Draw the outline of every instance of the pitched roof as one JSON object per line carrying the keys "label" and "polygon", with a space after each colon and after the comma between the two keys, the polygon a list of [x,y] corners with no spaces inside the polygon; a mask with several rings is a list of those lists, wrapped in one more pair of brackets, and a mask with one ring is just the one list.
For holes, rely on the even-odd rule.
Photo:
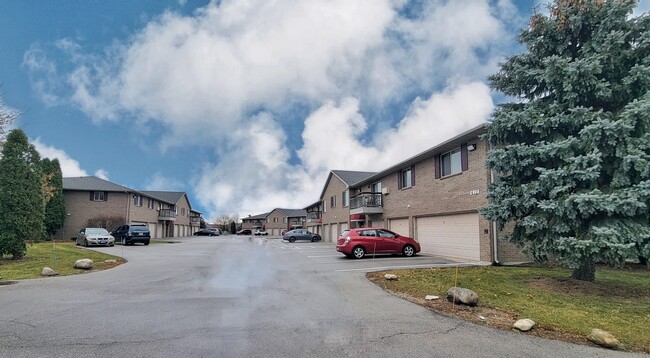
{"label": "pitched roof", "polygon": [[277,208],[273,210],[277,210],[284,214],[285,216],[290,217],[297,217],[306,216],[307,214],[306,210],[304,209],[291,209]]}
{"label": "pitched roof", "polygon": [[244,220],[255,220],[262,219],[267,218],[265,217],[269,214],[268,212],[266,213],[260,214],[252,216],[242,218],[242,222]]}
{"label": "pitched roof", "polygon": [[376,172],[353,171],[337,170],[331,170],[326,181],[321,193],[320,198],[322,200],[326,190],[327,186],[328,186],[332,176],[336,176],[340,180],[348,187],[355,183],[363,180],[376,174]]}
{"label": "pitched roof", "polygon": [[137,192],[136,190],[93,176],[87,176],[83,177],[71,177],[63,178],[63,189],[67,190],[90,191],[126,192]]}
{"label": "pitched roof", "polygon": [[377,172],[352,171],[339,170],[332,170],[331,172],[335,175],[344,183],[349,186],[353,184],[363,180],[377,173]]}
{"label": "pitched roof", "polygon": [[141,193],[164,202],[176,205],[182,198],[185,192],[162,191],[141,191]]}
{"label": "pitched roof", "polygon": [[365,184],[368,184],[396,171],[403,169],[408,166],[412,165],[433,156],[453,149],[461,143],[466,142],[486,133],[488,125],[487,123],[483,123],[456,136],[447,140],[416,155],[381,171],[348,185],[354,187],[358,187]]}

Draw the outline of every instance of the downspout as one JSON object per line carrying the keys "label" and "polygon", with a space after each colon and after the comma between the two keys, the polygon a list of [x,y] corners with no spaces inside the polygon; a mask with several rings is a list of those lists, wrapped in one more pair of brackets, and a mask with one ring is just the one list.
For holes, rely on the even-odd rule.
{"label": "downspout", "polygon": [[[494,252],[493,263],[495,265],[499,265],[501,264],[499,260],[498,259],[498,242],[497,225],[495,221],[492,221],[492,225],[493,245],[493,254]],[[490,171],[490,184],[494,184],[495,178],[494,172],[491,168]],[[492,149],[492,145],[490,143],[489,147],[490,151]]]}
{"label": "downspout", "polygon": [[125,192],[127,200],[126,213],[125,224],[130,224],[130,196],[129,192],[125,190]]}

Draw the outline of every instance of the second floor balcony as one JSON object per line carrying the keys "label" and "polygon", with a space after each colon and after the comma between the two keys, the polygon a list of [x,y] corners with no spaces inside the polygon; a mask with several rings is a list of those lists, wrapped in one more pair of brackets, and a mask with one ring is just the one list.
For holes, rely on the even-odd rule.
{"label": "second floor balcony", "polygon": [[383,213],[383,194],[376,192],[362,192],[350,198],[350,214],[378,214]]}
{"label": "second floor balcony", "polygon": [[201,217],[199,216],[190,216],[190,223],[193,225],[199,225],[201,221]]}
{"label": "second floor balcony", "polygon": [[322,214],[321,212],[308,212],[307,214],[306,221],[309,223],[317,223],[321,222]]}
{"label": "second floor balcony", "polygon": [[158,220],[166,220],[175,221],[176,217],[176,211],[173,209],[160,209],[159,212],[158,216]]}

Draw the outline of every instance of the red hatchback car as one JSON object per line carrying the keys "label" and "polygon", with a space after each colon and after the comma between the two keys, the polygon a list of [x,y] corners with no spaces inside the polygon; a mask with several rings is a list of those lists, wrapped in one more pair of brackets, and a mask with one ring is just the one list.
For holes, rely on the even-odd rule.
{"label": "red hatchback car", "polygon": [[400,253],[408,257],[413,256],[421,250],[420,246],[418,242],[412,238],[403,236],[382,228],[357,228],[355,229],[346,230],[339,236],[336,247],[337,251],[342,253],[349,257],[353,257],[358,259],[362,258],[367,254],[396,254]]}

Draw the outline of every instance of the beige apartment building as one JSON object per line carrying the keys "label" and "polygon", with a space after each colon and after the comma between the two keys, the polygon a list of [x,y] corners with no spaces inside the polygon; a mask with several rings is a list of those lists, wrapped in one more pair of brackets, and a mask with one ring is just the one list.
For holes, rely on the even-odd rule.
{"label": "beige apartment building", "polygon": [[[57,231],[54,237],[58,239],[68,239],[76,236],[80,229],[84,227],[105,225],[108,219],[112,222],[117,222],[117,226],[125,224],[143,224],[148,226],[153,238],[190,236],[200,228],[201,214],[193,209],[185,192],[159,191],[139,191],[92,176],[63,178],[63,191],[67,216],[63,228]],[[108,230],[115,229],[107,226]]]}
{"label": "beige apartment building", "polygon": [[[322,206],[322,224],[323,238],[327,241],[335,241],[340,232],[350,227],[384,227],[403,235],[415,238],[422,246],[421,253],[436,255],[469,262],[513,262],[530,261],[515,246],[501,239],[493,223],[481,216],[479,209],[487,205],[487,190],[492,178],[485,164],[489,145],[479,137],[486,132],[486,125],[481,125],[463,133],[402,162],[376,173],[366,173],[364,178],[346,176],[346,174],[358,172],[332,171],[321,194]],[[312,204],[307,210],[315,211],[317,204]]]}

